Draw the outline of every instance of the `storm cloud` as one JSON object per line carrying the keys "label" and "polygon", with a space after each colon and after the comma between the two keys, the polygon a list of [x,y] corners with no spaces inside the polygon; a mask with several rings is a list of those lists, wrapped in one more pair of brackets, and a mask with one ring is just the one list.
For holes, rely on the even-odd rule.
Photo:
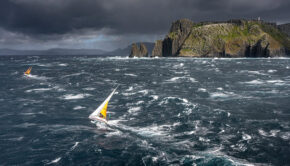
{"label": "storm cloud", "polygon": [[281,23],[290,22],[290,9],[290,1],[282,0],[145,0],[61,0],[4,0],[0,2],[0,47],[15,47],[24,48],[38,44],[40,48],[59,47],[63,46],[67,47],[94,48],[99,48],[110,49],[124,46],[133,41],[152,41],[158,39],[167,32],[172,21],[182,18],[188,18],[196,22],[202,21],[223,20],[234,18],[245,18],[250,19],[260,17],[265,20]]}

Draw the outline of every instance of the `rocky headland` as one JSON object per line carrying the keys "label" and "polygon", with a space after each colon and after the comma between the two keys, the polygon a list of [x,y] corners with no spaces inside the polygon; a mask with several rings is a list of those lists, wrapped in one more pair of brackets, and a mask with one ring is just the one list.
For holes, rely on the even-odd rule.
{"label": "rocky headland", "polygon": [[[173,22],[169,32],[163,40],[156,41],[151,56],[156,57],[267,57],[286,56],[290,54],[290,39],[288,35],[290,29],[289,24],[279,25],[275,23],[271,23],[258,20],[244,20],[240,19],[221,22],[203,22],[195,23],[187,19],[183,19]],[[133,43],[130,57],[141,57],[148,56],[148,54],[141,54],[141,48],[139,48]]]}

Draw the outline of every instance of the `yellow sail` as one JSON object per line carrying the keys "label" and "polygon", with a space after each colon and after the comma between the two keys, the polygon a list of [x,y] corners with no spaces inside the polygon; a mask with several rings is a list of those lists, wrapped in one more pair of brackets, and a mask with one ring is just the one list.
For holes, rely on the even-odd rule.
{"label": "yellow sail", "polygon": [[98,121],[102,121],[107,123],[107,118],[106,120],[107,114],[107,110],[108,104],[111,98],[115,92],[118,87],[113,90],[113,91],[106,99],[94,112],[89,115],[89,117],[91,120]]}
{"label": "yellow sail", "polygon": [[101,114],[99,115],[104,117],[100,117],[106,119],[106,117],[107,107],[109,102],[108,100],[102,109],[100,113]]}
{"label": "yellow sail", "polygon": [[32,69],[32,67],[29,67],[25,73],[27,75],[29,75]]}

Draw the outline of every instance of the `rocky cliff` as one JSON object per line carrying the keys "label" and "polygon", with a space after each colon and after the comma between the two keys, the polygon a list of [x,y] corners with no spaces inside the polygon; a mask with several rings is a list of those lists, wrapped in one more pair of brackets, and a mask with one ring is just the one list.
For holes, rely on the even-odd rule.
{"label": "rocky cliff", "polygon": [[131,52],[129,56],[130,57],[148,57],[148,51],[146,47],[143,43],[140,43],[140,47],[137,47],[139,46],[135,43],[133,43],[131,48]]}
{"label": "rocky cliff", "polygon": [[182,19],[173,23],[168,34],[164,40],[156,42],[152,55],[155,56],[174,56],[197,57],[263,57],[284,56],[289,53],[290,47],[290,40],[288,36],[279,29],[277,28],[276,24],[252,20],[230,20],[226,22],[208,22],[194,23],[186,19]]}
{"label": "rocky cliff", "polygon": [[162,40],[157,40],[155,43],[151,56],[154,57],[161,57],[162,55]]}
{"label": "rocky cliff", "polygon": [[281,30],[281,31],[285,33],[290,37],[290,23],[286,24],[282,24],[277,27]]}

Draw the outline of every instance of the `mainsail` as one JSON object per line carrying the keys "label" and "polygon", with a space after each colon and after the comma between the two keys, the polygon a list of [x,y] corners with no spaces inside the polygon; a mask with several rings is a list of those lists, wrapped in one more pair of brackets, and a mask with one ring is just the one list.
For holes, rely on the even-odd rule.
{"label": "mainsail", "polygon": [[30,67],[26,70],[25,74],[28,75],[29,75],[32,69],[32,67]]}
{"label": "mainsail", "polygon": [[89,117],[90,119],[100,121],[107,122],[106,117],[107,119],[107,110],[108,104],[111,98],[115,92],[118,87],[113,90],[113,91],[100,106],[91,114],[90,115]]}

